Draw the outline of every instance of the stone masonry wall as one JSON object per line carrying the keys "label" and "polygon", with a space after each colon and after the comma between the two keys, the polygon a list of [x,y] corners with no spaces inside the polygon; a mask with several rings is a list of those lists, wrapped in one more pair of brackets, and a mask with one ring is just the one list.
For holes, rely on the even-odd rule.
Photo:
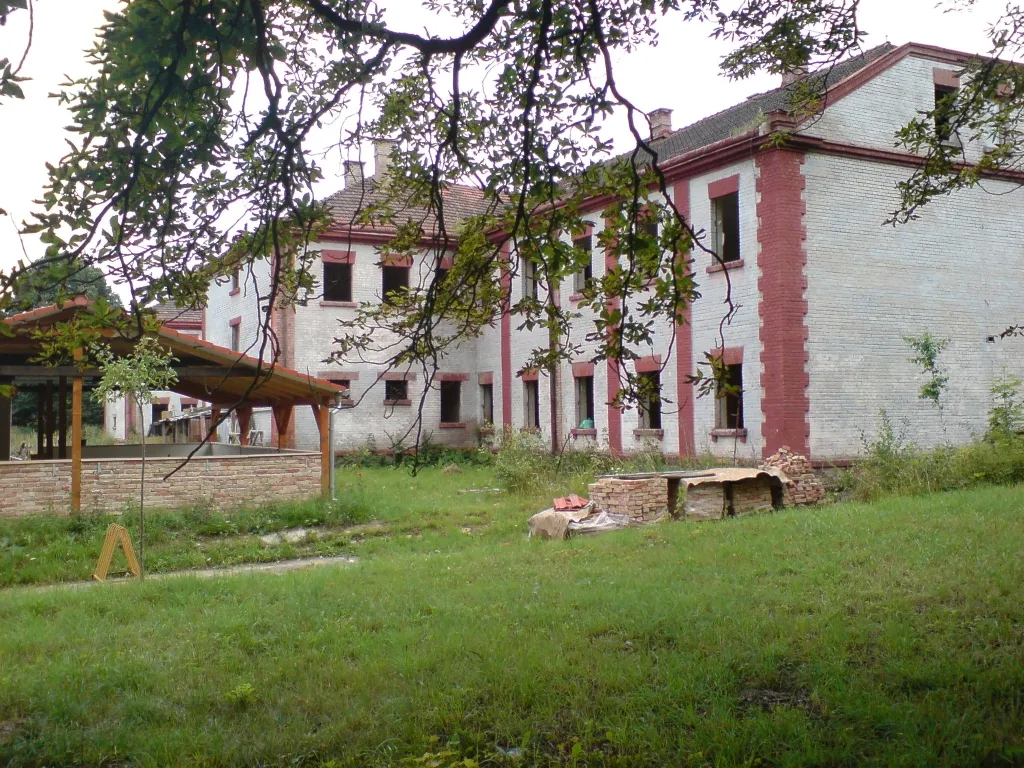
{"label": "stone masonry wall", "polygon": [[[151,459],[146,462],[146,503],[154,508],[172,508],[206,502],[221,508],[313,497],[320,491],[320,456],[313,453],[198,458],[194,459],[165,482],[162,477],[179,464],[180,459]],[[65,514],[70,512],[71,461],[0,462],[0,517],[12,517],[46,513]],[[132,503],[137,503],[142,460],[103,460],[82,461],[82,512],[115,512]]]}
{"label": "stone masonry wall", "polygon": [[668,482],[666,478],[659,477],[646,479],[626,479],[608,478],[602,479],[588,486],[590,500],[595,504],[597,509],[628,515],[635,521],[641,522],[654,520],[667,512],[668,492]]}

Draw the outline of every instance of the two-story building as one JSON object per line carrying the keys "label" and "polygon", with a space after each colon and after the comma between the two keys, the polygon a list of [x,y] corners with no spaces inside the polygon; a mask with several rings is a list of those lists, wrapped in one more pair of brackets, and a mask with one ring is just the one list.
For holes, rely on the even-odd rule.
{"label": "two-story building", "polygon": [[[896,184],[909,176],[920,159],[894,146],[897,130],[957,88],[967,54],[918,44],[885,44],[834,67],[820,114],[799,124],[788,112],[788,83],[682,129],[673,129],[669,109],[652,112],[652,137],[675,204],[723,263],[698,249],[693,264],[702,297],[691,306],[687,323],[660,328],[654,345],[631,364],[662,391],[665,402],[630,411],[611,406],[620,382],[615,363],[582,357],[556,372],[553,386],[546,373],[521,373],[532,350],[547,345],[546,331],[520,329],[515,317],[504,314],[477,339],[467,342],[444,358],[428,394],[422,433],[436,443],[472,446],[489,427],[538,430],[548,442],[630,453],[652,443],[671,456],[708,451],[736,458],[759,458],[785,445],[820,461],[855,456],[885,410],[920,444],[965,440],[984,430],[991,382],[1005,371],[1024,376],[1024,341],[986,344],[986,336],[1021,319],[1018,282],[1024,271],[1024,193],[1011,194],[1023,179],[1008,174],[986,178],[981,186],[934,201],[918,220],[896,227],[883,225],[899,203]],[[380,192],[387,147],[381,146],[374,177],[363,177],[360,165],[349,165],[345,189],[328,199],[338,225],[313,246],[319,252],[323,294],[272,318],[283,365],[345,383],[355,406],[336,415],[336,449],[390,448],[408,432],[423,383],[415,373],[383,370],[372,359],[326,366],[339,319],[353,316],[359,301],[380,301],[392,287],[423,285],[437,265],[433,256],[400,260],[380,255],[391,231],[354,226],[354,212]],[[267,290],[266,275],[255,273],[211,290],[205,318],[207,339],[252,354],[260,347],[260,300]],[[918,398],[922,374],[910,362],[906,337],[927,331],[951,342],[943,357],[951,373],[943,413]],[[708,351],[721,357],[739,393],[697,398],[689,378]],[[445,206],[453,226],[483,205],[478,190],[453,186]],[[581,247],[592,248],[591,274],[602,275],[607,260],[596,244],[603,224],[597,200]],[[527,291],[543,297],[544,288],[524,269],[510,286],[512,305]],[[295,419],[294,439],[299,446],[316,443],[313,420]],[[727,283],[737,309],[719,339]],[[976,161],[987,148],[951,135],[962,144],[967,162]],[[561,306],[573,304],[576,285],[561,286]],[[766,139],[780,130],[789,135],[782,145]]]}

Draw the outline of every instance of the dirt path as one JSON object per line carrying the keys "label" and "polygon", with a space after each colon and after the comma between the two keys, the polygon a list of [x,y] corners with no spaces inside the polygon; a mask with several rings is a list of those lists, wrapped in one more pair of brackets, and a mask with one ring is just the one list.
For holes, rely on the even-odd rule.
{"label": "dirt path", "polygon": [[[185,577],[206,578],[247,574],[279,574],[298,570],[331,566],[355,565],[359,559],[352,556],[337,556],[335,557],[313,557],[262,563],[244,564],[232,566],[176,571],[148,574],[146,580],[151,581]],[[13,586],[0,589],[0,593],[18,590],[33,590],[44,591],[58,589],[79,589],[108,584],[119,584],[139,581],[131,577],[121,577],[102,582],[94,580],[77,582],[63,582],[54,584]]]}

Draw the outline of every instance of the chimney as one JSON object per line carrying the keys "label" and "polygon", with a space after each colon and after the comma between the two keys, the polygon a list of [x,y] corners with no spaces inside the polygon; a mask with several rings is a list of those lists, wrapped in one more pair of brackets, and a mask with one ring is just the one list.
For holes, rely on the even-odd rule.
{"label": "chimney", "polygon": [[782,87],[785,88],[795,83],[803,78],[809,73],[805,66],[799,66],[782,74]]}
{"label": "chimney", "polygon": [[666,138],[672,131],[672,119],[671,121],[672,110],[667,108],[658,108],[648,113],[651,132],[650,140]]}
{"label": "chimney", "polygon": [[374,145],[374,179],[380,181],[387,173],[391,167],[392,153],[397,150],[397,142],[390,139],[375,139],[373,143]]}
{"label": "chimney", "polygon": [[347,189],[357,185],[362,185],[363,181],[363,165],[362,161],[350,161],[346,160],[344,163],[344,174],[345,188]]}

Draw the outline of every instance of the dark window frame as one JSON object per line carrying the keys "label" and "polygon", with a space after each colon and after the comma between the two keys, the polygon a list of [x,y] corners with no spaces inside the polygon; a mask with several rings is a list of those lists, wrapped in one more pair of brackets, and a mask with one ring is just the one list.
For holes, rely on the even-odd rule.
{"label": "dark window frame", "polygon": [[[524,426],[529,429],[540,429],[540,393],[538,379],[523,380],[523,386]],[[532,392],[532,409],[530,406]]]}
{"label": "dark window frame", "polygon": [[738,430],[745,429],[744,423],[743,400],[743,377],[742,364],[725,365],[725,377],[716,384],[715,428],[722,430]]}
{"label": "dark window frame", "polygon": [[381,291],[382,301],[386,302],[390,301],[389,296],[402,290],[409,291],[411,267],[391,265],[386,265],[381,268]]}
{"label": "dark window frame", "polygon": [[486,424],[494,424],[494,398],[493,400],[494,391],[493,384],[480,384],[481,423]]}
{"label": "dark window frame", "polygon": [[385,380],[385,402],[396,402],[408,400],[408,381],[404,379]]}
{"label": "dark window frame", "polygon": [[[324,261],[323,266],[323,301],[351,302],[353,293],[353,271],[351,263],[330,262]],[[338,273],[332,278],[330,272]]]}
{"label": "dark window frame", "polygon": [[712,200],[712,211],[715,237],[714,250],[722,263],[729,263],[741,260],[740,207],[739,191],[723,195]]}
{"label": "dark window frame", "polygon": [[580,250],[587,252],[589,259],[582,269],[573,274],[573,289],[575,294],[581,294],[587,285],[592,279],[593,275],[593,236],[590,234],[573,239],[573,247]]}
{"label": "dark window frame", "polygon": [[662,429],[662,404],[660,396],[661,390],[661,380],[660,371],[637,373],[638,378],[643,378],[649,381],[653,381],[654,385],[648,388],[644,387],[649,394],[642,394],[639,402],[638,423],[640,429],[654,430]]}
{"label": "dark window frame", "polygon": [[581,428],[581,424],[589,418],[596,428],[595,402],[594,395],[594,376],[576,376],[574,381],[576,413],[576,428]]}
{"label": "dark window frame", "polygon": [[461,381],[456,380],[439,382],[440,406],[440,422],[445,424],[452,423],[461,423]]}

